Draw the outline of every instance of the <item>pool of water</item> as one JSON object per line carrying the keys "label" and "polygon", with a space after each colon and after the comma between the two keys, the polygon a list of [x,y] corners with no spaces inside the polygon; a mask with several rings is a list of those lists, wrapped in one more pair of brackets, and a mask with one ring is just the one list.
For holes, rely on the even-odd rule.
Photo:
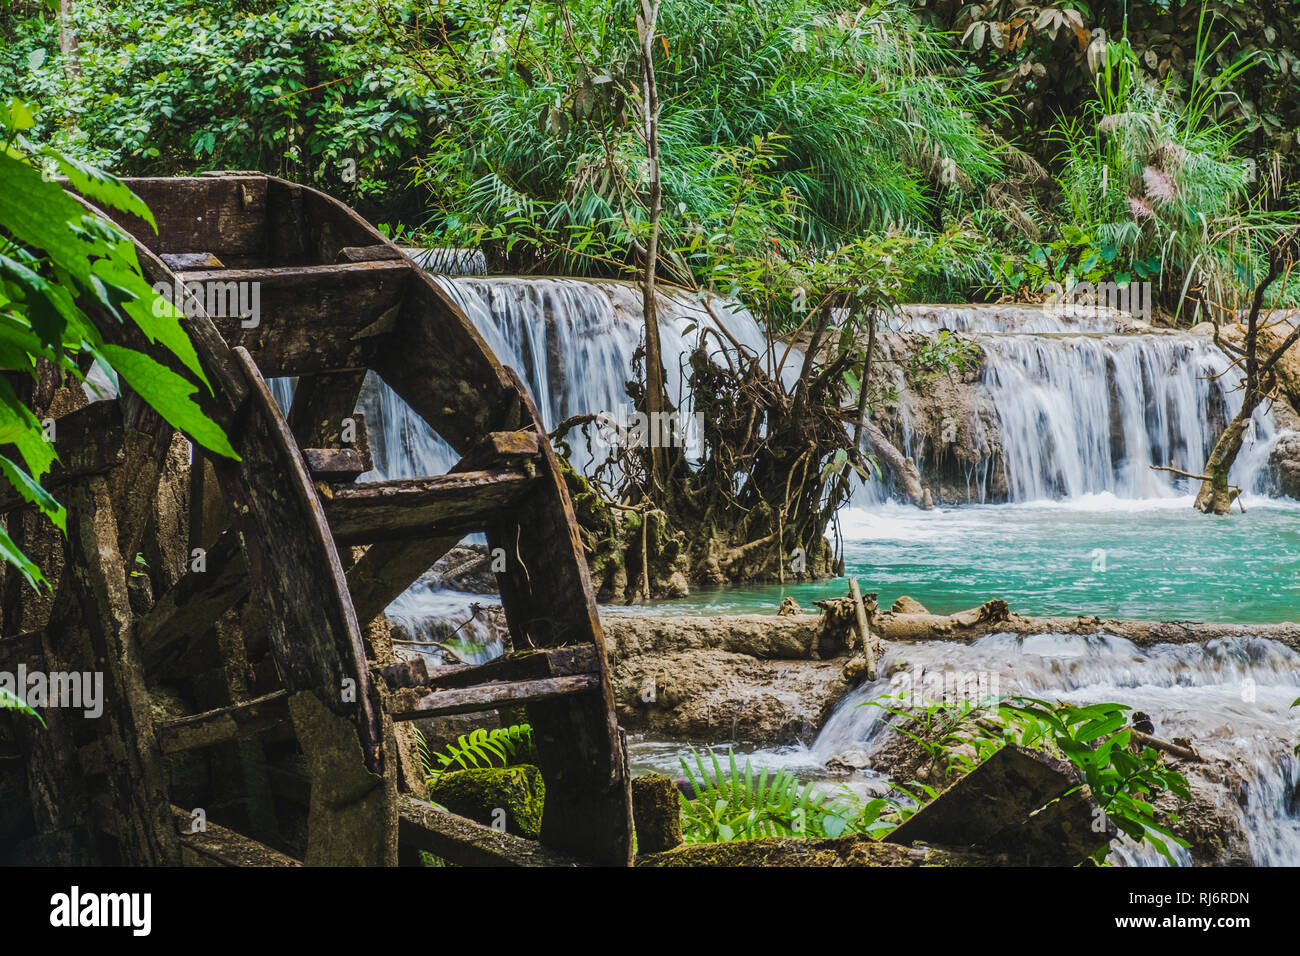
{"label": "pool of water", "polygon": [[[1252,496],[1246,499],[1247,512],[1217,518],[1193,511],[1190,497],[1130,500],[1105,494],[1069,500],[923,510],[890,503],[867,509],[849,509],[841,515],[847,573],[857,576],[864,591],[877,591],[882,609],[904,594],[911,596],[936,613],[951,613],[999,596],[1019,613],[1047,616],[1086,614],[1132,619],[1262,623],[1300,620],[1300,503]],[[809,610],[813,601],[846,593],[842,578],[814,583],[699,589],[686,598],[621,609],[629,613],[695,614],[772,613],[788,594]]]}

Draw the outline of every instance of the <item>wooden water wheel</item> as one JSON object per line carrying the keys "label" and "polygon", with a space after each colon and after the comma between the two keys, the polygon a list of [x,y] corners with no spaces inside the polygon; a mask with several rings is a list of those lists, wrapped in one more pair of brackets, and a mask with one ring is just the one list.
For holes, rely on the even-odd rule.
{"label": "wooden water wheel", "polygon": [[[630,862],[631,812],[625,749],[616,721],[603,639],[570,500],[536,408],[513,372],[500,364],[438,283],[348,208],[318,191],[256,173],[218,173],[196,178],[127,180],[154,212],[159,230],[122,216],[149,282],[182,283],[192,293],[256,283],[259,320],[189,300],[186,323],[213,391],[199,403],[226,432],[241,461],[197,453],[133,394],[95,403],[45,380],[25,396],[53,420],[60,462],[48,483],[70,509],[67,541],[12,496],[0,496],[10,532],[44,567],[56,593],[44,599],[6,575],[0,605],[0,667],[104,673],[103,717],[49,707],[46,727],[9,717],[0,767],[0,799],[13,808],[0,823],[13,862],[153,864],[185,862],[392,864],[422,848],[454,862]],[[540,844],[496,832],[428,806],[401,722],[483,710],[525,706],[546,788]],[[375,660],[382,640],[371,625],[387,605],[467,533],[482,530],[506,567],[497,575],[514,651],[483,666],[432,668]],[[447,475],[357,484],[370,462],[356,402],[367,370],[373,370],[462,457]],[[131,347],[174,367],[176,362],[128,323],[100,321],[104,340]],[[273,401],[266,378],[300,377],[287,418]],[[170,477],[186,473],[188,507],[169,503]],[[305,808],[287,825],[285,806]]]}

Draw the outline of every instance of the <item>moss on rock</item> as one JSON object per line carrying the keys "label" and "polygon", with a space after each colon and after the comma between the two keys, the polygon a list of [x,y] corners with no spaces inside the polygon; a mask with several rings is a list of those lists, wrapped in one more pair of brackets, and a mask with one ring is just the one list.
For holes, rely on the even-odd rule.
{"label": "moss on rock", "polygon": [[540,771],[532,764],[503,768],[486,768],[444,772],[431,781],[429,791],[431,801],[453,812],[487,826],[499,828],[504,824],[504,832],[536,840],[539,835],[544,802],[545,788]]}

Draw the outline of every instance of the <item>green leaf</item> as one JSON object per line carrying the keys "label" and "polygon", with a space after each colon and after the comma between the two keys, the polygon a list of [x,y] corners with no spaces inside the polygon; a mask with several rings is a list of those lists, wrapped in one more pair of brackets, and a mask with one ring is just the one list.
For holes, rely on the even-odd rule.
{"label": "green leaf", "polygon": [[240,460],[221,428],[207,417],[192,399],[199,389],[193,383],[157,362],[149,356],[120,346],[104,345],[101,351],[126,383],[171,424],[185,433],[192,439],[209,450],[235,460]]}

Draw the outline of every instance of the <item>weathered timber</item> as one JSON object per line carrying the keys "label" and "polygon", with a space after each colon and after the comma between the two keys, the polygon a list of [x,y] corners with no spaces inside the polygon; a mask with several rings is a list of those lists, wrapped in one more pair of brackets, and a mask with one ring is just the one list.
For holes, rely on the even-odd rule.
{"label": "weathered timber", "polygon": [[[117,401],[103,401],[93,403],[54,419],[54,444],[59,456],[41,482],[41,486],[52,493],[71,482],[86,476],[105,473],[124,462],[122,408]],[[0,515],[27,502],[10,483],[6,482],[0,488]],[[0,446],[0,454],[16,461],[18,453],[12,446]]]}
{"label": "weathered timber", "polygon": [[471,867],[573,867],[583,865],[578,859],[554,851],[540,843],[494,829],[439,809],[424,801],[403,796],[400,803],[399,843],[427,852],[457,865]]}
{"label": "weathered timber", "polygon": [[497,577],[515,649],[583,644],[594,647],[600,680],[598,692],[567,699],[536,702],[527,707],[538,760],[546,779],[547,793],[540,839],[558,849],[610,865],[629,865],[632,855],[632,810],[625,744],[617,722],[604,640],[573,507],[554,451],[541,426],[541,417],[514,371],[505,370],[524,405],[523,414],[532,421],[539,440],[538,482],[520,504],[514,518],[505,515],[487,529],[489,548],[502,547],[507,555],[507,572]]}
{"label": "weathered timber", "polygon": [[300,867],[303,863],[227,828],[207,820],[201,830],[197,828],[191,813],[173,805],[172,813],[181,848],[182,861],[185,865],[235,867]]}
{"label": "weathered timber", "polygon": [[338,543],[348,545],[415,537],[421,538],[460,535],[483,529],[501,511],[512,508],[520,501],[533,481],[522,472],[502,471],[481,471],[449,474],[431,478],[409,479],[337,486],[328,489],[323,503],[330,529]]}
{"label": "weathered timber", "polygon": [[[298,380],[288,418],[290,428],[300,447],[327,449],[353,448],[368,462],[371,456],[363,416],[355,409],[365,378],[365,371],[356,370],[343,373],[303,376]],[[343,422],[351,418],[356,434],[351,444],[342,440]]]}
{"label": "weathered timber", "polygon": [[450,689],[468,687],[498,680],[523,680],[544,677],[556,677],[583,674],[600,674],[596,648],[586,645],[577,645],[569,647],[525,650],[512,652],[482,664],[470,665],[452,665],[436,668],[429,674],[429,689]]}
{"label": "weathered timber", "polygon": [[632,779],[632,800],[638,855],[672,850],[683,843],[681,824],[681,795],[672,778],[657,774],[653,774]]}
{"label": "weathered timber", "polygon": [[285,691],[276,691],[258,698],[195,715],[161,722],[155,728],[162,753],[174,753],[227,741],[254,734],[289,720],[288,696]]}
{"label": "weathered timber", "polygon": [[151,208],[158,226],[156,234],[147,223],[122,213],[116,213],[112,218],[129,231],[137,241],[155,253],[207,253],[234,269],[266,262],[268,253],[266,218],[267,179],[263,174],[222,177],[201,177],[190,179],[160,178],[130,178],[123,182]]}
{"label": "weathered timber", "polygon": [[104,793],[113,806],[113,832],[122,863],[130,865],[173,865],[179,862],[179,848],[170,829],[166,781],[150,715],[150,704],[132,624],[132,614],[126,588],[126,571],[118,545],[118,536],[105,477],[97,476],[70,490],[65,500],[69,510],[69,573],[92,650],[105,669],[105,712],[101,730],[117,735],[122,745],[121,758],[108,768]]}
{"label": "weathered timber", "polygon": [[240,283],[256,284],[259,291],[259,315],[245,319],[233,305],[222,305],[223,315],[209,315],[229,345],[248,348],[265,376],[286,376],[363,368],[376,346],[394,326],[413,267],[406,261],[379,261],[353,264],[179,272],[176,277],[187,285],[198,283],[205,291],[205,301],[237,302]]}
{"label": "weathered timber", "polygon": [[272,265],[288,265],[337,262],[342,248],[381,245],[398,251],[396,245],[384,238],[350,207],[325,193],[275,177],[267,177],[268,225]]}
{"label": "weathered timber", "polygon": [[336,262],[341,263],[380,261],[400,259],[405,258],[399,250],[387,245],[369,245],[367,246],[350,246],[340,249],[336,257]]}
{"label": "weathered timber", "polygon": [[313,478],[325,481],[337,482],[354,480],[361,475],[373,469],[373,464],[370,460],[363,458],[360,452],[353,448],[333,449],[311,448],[303,448],[302,453],[308,469]]}
{"label": "weathered timber", "polygon": [[477,458],[493,460],[508,460],[520,458],[536,458],[540,453],[539,437],[533,429],[518,431],[492,432],[473,448],[470,455]]}
{"label": "weathered timber", "polygon": [[924,843],[952,846],[980,845],[1009,827],[1019,826],[1033,813],[1080,784],[1077,775],[1069,764],[1033,750],[1008,744],[915,813],[884,838],[888,842],[901,844]]}
{"label": "weathered timber", "polygon": [[159,257],[168,268],[176,272],[188,270],[213,270],[226,268],[225,264],[216,256],[210,253],[179,253],[175,254],[163,253]]}
{"label": "weathered timber", "polygon": [[421,688],[405,688],[394,692],[390,713],[395,721],[487,711],[506,706],[528,705],[600,690],[600,676],[593,674],[579,674],[570,676],[483,684],[465,688],[424,693]]}
{"label": "weathered timber", "polygon": [[289,695],[295,730],[312,768],[313,796],[311,814],[318,828],[308,851],[308,862],[393,864],[396,848],[383,838],[395,826],[395,777],[386,766],[380,705],[370,678],[360,631],[324,515],[287,425],[247,351],[236,348],[234,357],[246,380],[249,397],[230,436],[242,461],[218,463],[218,476],[236,507],[251,575],[271,649]]}
{"label": "weathered timber", "polygon": [[250,585],[248,568],[237,531],[231,530],[223,534],[214,547],[202,556],[202,571],[191,568],[175,586],[157,599],[152,609],[137,624],[137,638],[144,656],[146,672],[159,670],[166,662],[180,658],[194,642],[210,631],[222,613],[242,602],[249,595]]}
{"label": "weathered timber", "polygon": [[425,686],[429,681],[427,666],[423,657],[417,657],[412,659],[402,660],[377,668],[389,689]]}

